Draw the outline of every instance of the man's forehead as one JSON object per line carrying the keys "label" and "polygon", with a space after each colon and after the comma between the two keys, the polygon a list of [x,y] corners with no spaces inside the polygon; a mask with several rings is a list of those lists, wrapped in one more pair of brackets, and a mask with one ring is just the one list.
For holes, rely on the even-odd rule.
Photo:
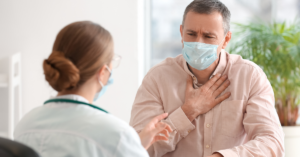
{"label": "man's forehead", "polygon": [[201,30],[202,32],[211,33],[223,32],[223,21],[222,16],[220,13],[216,12],[214,12],[210,14],[201,14],[193,12],[189,12],[186,17],[185,21],[184,22],[184,29],[198,32],[199,31]]}

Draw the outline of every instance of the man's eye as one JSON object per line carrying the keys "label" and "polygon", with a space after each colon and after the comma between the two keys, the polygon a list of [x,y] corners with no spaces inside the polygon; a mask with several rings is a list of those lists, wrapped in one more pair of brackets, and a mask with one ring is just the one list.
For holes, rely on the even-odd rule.
{"label": "man's eye", "polygon": [[188,32],[188,35],[193,36],[195,36],[195,34],[189,34]]}
{"label": "man's eye", "polygon": [[208,36],[205,37],[208,38],[212,38],[214,37]]}

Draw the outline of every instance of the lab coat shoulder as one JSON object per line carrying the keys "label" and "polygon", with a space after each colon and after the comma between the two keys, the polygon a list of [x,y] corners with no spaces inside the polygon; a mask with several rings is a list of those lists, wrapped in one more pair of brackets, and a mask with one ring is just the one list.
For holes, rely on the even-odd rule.
{"label": "lab coat shoulder", "polygon": [[15,132],[15,136],[17,139],[25,134],[34,130],[37,134],[40,133],[44,133],[48,132],[52,134],[56,132],[58,137],[62,133],[66,134],[71,135],[75,138],[81,138],[86,140],[108,150],[117,157],[120,156],[148,156],[146,150],[142,146],[138,134],[125,122],[110,114],[105,113],[99,110],[94,109],[88,106],[82,105],[77,105],[64,107],[58,106],[45,106],[37,107],[24,116],[24,117],[17,126]]}
{"label": "lab coat shoulder", "polygon": [[112,143],[113,146],[114,144],[116,149],[115,152],[115,157],[131,156],[148,157],[148,154],[141,144],[140,138],[135,130],[125,122],[110,114],[102,113],[100,113],[99,117],[96,118],[95,122],[97,122],[98,121],[100,125],[94,125],[96,126],[95,130],[101,130],[103,131],[101,136],[98,135],[100,134],[96,131],[93,135],[96,140],[96,137],[99,141],[103,141],[105,138],[105,142],[109,143],[109,141],[114,141],[117,143]]}

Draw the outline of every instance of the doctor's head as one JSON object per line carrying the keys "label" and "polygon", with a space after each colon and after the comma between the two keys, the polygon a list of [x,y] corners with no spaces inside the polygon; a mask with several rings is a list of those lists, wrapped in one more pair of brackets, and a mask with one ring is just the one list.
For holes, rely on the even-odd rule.
{"label": "doctor's head", "polygon": [[215,45],[219,45],[217,52],[220,53],[221,49],[225,49],[227,45],[231,38],[230,25],[230,18],[231,14],[227,7],[221,2],[218,0],[195,0],[189,4],[186,8],[183,18],[182,25],[180,26],[180,30],[182,39],[182,43],[185,42],[198,42],[202,43]]}
{"label": "doctor's head", "polygon": [[69,24],[60,31],[56,37],[51,54],[43,63],[45,78],[49,83],[52,88],[59,92],[70,91],[78,89],[87,84],[91,85],[91,90],[96,90],[98,91],[102,89],[100,82],[105,85],[107,82],[111,74],[110,69],[112,69],[112,61],[114,56],[113,47],[113,40],[111,34],[106,29],[95,23],[87,21],[82,21]]}

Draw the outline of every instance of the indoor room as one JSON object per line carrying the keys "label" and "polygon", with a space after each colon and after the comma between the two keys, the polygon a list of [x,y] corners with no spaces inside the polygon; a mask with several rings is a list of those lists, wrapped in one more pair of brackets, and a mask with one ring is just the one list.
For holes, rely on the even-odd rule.
{"label": "indoor room", "polygon": [[49,1],[29,0],[25,1],[11,0],[0,0],[0,157],[48,157],[52,156],[61,157],[72,156],[108,157],[112,156],[123,157],[180,157],[184,156],[191,157],[300,157],[300,38],[300,0],[105,0],[55,0]]}

